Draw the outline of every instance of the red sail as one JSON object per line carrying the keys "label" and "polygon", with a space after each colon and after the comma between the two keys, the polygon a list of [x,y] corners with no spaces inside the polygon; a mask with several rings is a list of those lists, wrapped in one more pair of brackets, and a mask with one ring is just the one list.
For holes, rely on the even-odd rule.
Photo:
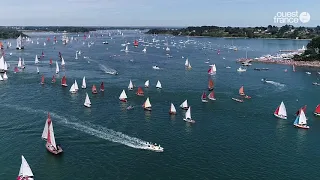
{"label": "red sail", "polygon": [[278,115],[279,109],[280,106],[278,106],[274,113],[274,114]]}
{"label": "red sail", "polygon": [[301,114],[300,113],[300,110],[303,110],[306,115],[306,111],[307,105],[306,105],[304,106],[297,111],[296,114],[297,115]]}
{"label": "red sail", "polygon": [[61,81],[61,85],[66,85],[66,77],[64,75]]}
{"label": "red sail", "polygon": [[14,70],[14,72],[19,72],[18,67],[15,67]]}
{"label": "red sail", "polygon": [[42,84],[44,84],[45,80],[44,74],[43,76],[42,74],[41,83]]}
{"label": "red sail", "polygon": [[134,46],[138,46],[138,44],[139,44],[137,40],[134,41]]}
{"label": "red sail", "polygon": [[316,113],[320,114],[320,104],[318,104],[315,110],[315,114]]}
{"label": "red sail", "polygon": [[209,94],[209,98],[214,98],[214,91],[213,91]]}
{"label": "red sail", "polygon": [[138,89],[136,93],[137,95],[142,96],[144,95],[144,93],[141,87],[138,87]]}
{"label": "red sail", "polygon": [[100,86],[100,91],[104,91],[105,87],[104,89],[104,83],[102,82]]}
{"label": "red sail", "polygon": [[96,86],[94,84],[92,87],[92,93],[95,94],[97,93]]}
{"label": "red sail", "polygon": [[51,58],[49,64],[52,65],[52,60]]}
{"label": "red sail", "polygon": [[209,79],[208,86],[209,89],[213,89],[214,87],[214,83],[212,79]]}
{"label": "red sail", "polygon": [[49,112],[48,114],[48,128],[47,141],[50,145],[51,143],[50,132],[51,120]]}
{"label": "red sail", "polygon": [[203,92],[202,97],[202,99],[206,99],[206,94],[207,93]]}

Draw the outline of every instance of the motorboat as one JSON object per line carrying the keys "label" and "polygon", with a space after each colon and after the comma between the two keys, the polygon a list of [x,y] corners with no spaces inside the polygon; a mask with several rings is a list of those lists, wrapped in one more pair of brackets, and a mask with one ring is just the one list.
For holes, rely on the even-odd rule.
{"label": "motorboat", "polygon": [[159,145],[155,144],[154,144],[147,142],[147,144],[146,149],[149,150],[157,152],[163,152],[164,150],[164,148]]}
{"label": "motorboat", "polygon": [[152,66],[153,69],[159,70],[160,68],[157,66]]}

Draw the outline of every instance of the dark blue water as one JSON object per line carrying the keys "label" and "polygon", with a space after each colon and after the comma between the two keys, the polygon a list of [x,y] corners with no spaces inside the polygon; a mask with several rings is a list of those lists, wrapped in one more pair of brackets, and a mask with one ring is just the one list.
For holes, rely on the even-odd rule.
{"label": "dark blue water", "polygon": [[[105,34],[96,33],[97,37],[93,35],[83,43],[83,34],[65,46],[60,41],[54,46],[50,40],[45,47],[43,43],[49,37],[53,38],[54,34],[38,33],[29,33],[34,43],[26,43],[24,51],[19,52],[12,48],[6,50],[6,59],[11,65],[8,81],[0,82],[0,145],[1,179],[13,179],[18,175],[22,154],[26,158],[36,178],[44,180],[55,179],[69,180],[88,179],[206,179],[317,179],[320,174],[318,170],[320,153],[319,151],[320,121],[313,116],[314,107],[319,103],[319,88],[310,84],[318,78],[317,69],[299,68],[293,73],[290,66],[280,65],[255,64],[245,72],[240,74],[235,70],[240,66],[235,62],[237,58],[245,57],[247,50],[249,58],[276,52],[281,49],[299,49],[309,41],[282,40],[203,38],[191,38],[186,44],[187,37],[158,36],[159,48],[153,47],[156,43],[147,47],[147,53],[142,52],[143,46],[133,47],[132,40],[142,38],[152,43],[152,36],[140,34],[134,31],[125,31],[124,36],[114,35],[112,39]],[[47,152],[41,136],[48,110],[51,113],[55,131],[56,140],[65,149],[63,154],[55,156]],[[207,103],[201,103],[201,93],[207,89],[209,64],[204,63],[208,60],[217,65],[217,73],[214,77],[216,101]],[[307,111],[309,130],[295,129],[292,124],[295,118],[294,113],[304,104],[308,105]],[[49,67],[49,58],[57,62],[59,50],[65,59],[66,67],[60,73],[56,84],[49,83],[56,67]],[[126,91],[130,78],[136,86],[143,86],[144,82],[149,79],[151,88],[145,90],[145,97],[137,97],[134,91]],[[192,116],[196,123],[191,125],[183,121],[184,111],[178,107],[186,98],[192,107]],[[286,104],[289,120],[278,120],[273,115],[274,110],[282,100]],[[76,78],[80,88],[83,75],[86,76],[88,88],[73,95],[69,93],[69,88]],[[158,143],[165,148],[163,154],[140,149],[145,141]],[[243,84],[247,94],[253,97],[241,104],[230,99],[238,96],[238,90]],[[26,60],[26,69],[16,74],[12,73],[12,68],[17,64],[19,55]],[[103,80],[106,91],[93,96],[90,89],[93,84],[98,86]],[[39,63],[40,74],[37,74],[34,59],[36,54],[41,55],[42,50],[46,56]],[[152,112],[144,112],[141,106],[147,97],[151,98]],[[118,98],[123,88],[128,94],[128,103],[124,104],[119,102]],[[92,103],[91,109],[83,107],[86,91],[89,95]],[[177,109],[177,116],[169,116],[168,112],[172,101]],[[59,83],[63,75],[67,76],[68,88],[62,88]],[[168,58],[164,49],[167,41],[170,45],[172,58]],[[192,66],[191,71],[186,71],[184,66],[185,58],[188,58]],[[128,54],[122,51],[125,41],[130,42]],[[39,85],[41,75],[45,75],[47,83],[43,86]],[[260,78],[266,78],[276,83],[261,84]],[[269,71],[253,71],[254,67],[268,67]],[[157,80],[161,81],[163,89],[159,90],[155,88]],[[81,50],[83,54],[75,61],[76,50]],[[238,51],[228,50],[232,43],[238,47]],[[116,76],[105,73],[114,70],[120,74]],[[136,108],[127,112],[127,105],[132,105]],[[157,65],[162,69],[158,70],[152,69],[152,65]],[[95,42],[89,49],[87,42]],[[304,71],[311,71],[312,75],[306,75]],[[110,44],[102,44],[106,39]],[[14,46],[16,41],[10,40]],[[220,48],[220,56],[216,53]],[[283,72],[288,67],[288,73]]]}

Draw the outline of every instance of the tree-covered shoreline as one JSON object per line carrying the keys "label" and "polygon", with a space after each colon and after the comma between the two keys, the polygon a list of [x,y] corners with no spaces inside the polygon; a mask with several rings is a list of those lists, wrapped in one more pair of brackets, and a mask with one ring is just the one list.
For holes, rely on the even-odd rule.
{"label": "tree-covered shoreline", "polygon": [[307,44],[307,48],[303,54],[302,55],[298,55],[294,56],[293,60],[298,61],[320,61],[320,51],[319,53],[320,47],[320,36],[319,36],[315,38],[314,38]]}
{"label": "tree-covered shoreline", "polygon": [[23,37],[28,37],[28,36],[21,32],[20,32],[17,30],[13,28],[5,27],[0,27],[0,39],[7,39],[16,38],[20,36],[21,35]]}
{"label": "tree-covered shoreline", "polygon": [[270,25],[266,27],[233,27],[227,26],[229,27],[208,26],[190,27],[177,29],[167,28],[160,28],[150,29],[146,34],[170,34],[176,36],[193,36],[216,37],[231,37],[254,38],[264,38],[299,39],[311,39],[320,35],[320,26],[314,27],[295,27],[291,25],[286,25],[279,27]]}

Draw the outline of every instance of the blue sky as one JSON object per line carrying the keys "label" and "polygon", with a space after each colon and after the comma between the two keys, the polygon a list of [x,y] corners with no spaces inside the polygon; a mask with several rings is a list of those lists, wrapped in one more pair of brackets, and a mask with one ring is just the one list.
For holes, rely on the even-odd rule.
{"label": "blue sky", "polygon": [[80,26],[91,26],[95,25],[100,26],[197,26],[206,25],[229,26],[250,26],[283,25],[281,24],[275,24],[273,19],[277,12],[285,12],[289,11],[308,12],[311,17],[310,22],[296,25],[311,26],[320,25],[320,0],[308,0],[304,1],[300,0],[268,0],[264,1],[256,0],[2,0],[0,8],[1,8],[0,25],[57,25]]}

